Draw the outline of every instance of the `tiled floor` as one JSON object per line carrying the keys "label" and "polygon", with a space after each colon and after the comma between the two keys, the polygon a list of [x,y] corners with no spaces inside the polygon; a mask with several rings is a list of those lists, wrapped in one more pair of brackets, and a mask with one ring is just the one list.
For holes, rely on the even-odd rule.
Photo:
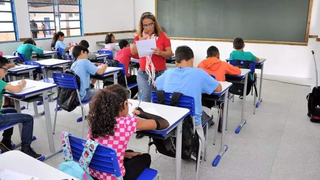
{"label": "tiled floor", "polygon": [[[253,98],[251,95],[247,97],[245,118],[247,122],[239,135],[235,134],[234,131],[240,121],[241,101],[236,97],[234,103],[230,103],[229,118],[229,128],[226,134],[226,142],[229,148],[217,167],[212,167],[212,162],[219,150],[220,146],[220,133],[218,136],[218,144],[213,146],[212,127],[209,131],[209,140],[207,161],[201,163],[200,179],[205,180],[213,179],[234,180],[284,180],[288,179],[314,180],[320,179],[320,124],[311,123],[306,116],[307,108],[307,103],[305,97],[310,90],[310,87],[293,85],[265,80],[263,87],[263,102],[257,110],[255,115],[253,115]],[[57,150],[60,144],[60,135],[61,131],[67,131],[77,136],[81,136],[82,123],[76,123],[76,118],[81,117],[80,109],[77,109],[73,112],[59,112],[55,140]],[[151,151],[152,159],[152,168],[157,169],[161,175],[161,179],[169,180],[173,180],[175,176],[175,160],[156,153],[153,147]],[[34,133],[38,139],[31,144],[36,151],[45,154],[48,150],[47,136],[46,134],[44,117],[37,117],[35,121]],[[195,161],[182,161],[182,180],[188,180],[195,179]],[[147,148],[148,137],[138,140],[132,137],[128,147],[131,149],[146,152]],[[44,162],[57,168],[62,161],[62,157],[60,153]],[[54,111],[55,103],[51,103],[51,117],[54,118]],[[30,108],[29,110],[23,110],[27,113],[31,113],[34,111]],[[18,141],[18,137],[16,135],[13,140]]]}

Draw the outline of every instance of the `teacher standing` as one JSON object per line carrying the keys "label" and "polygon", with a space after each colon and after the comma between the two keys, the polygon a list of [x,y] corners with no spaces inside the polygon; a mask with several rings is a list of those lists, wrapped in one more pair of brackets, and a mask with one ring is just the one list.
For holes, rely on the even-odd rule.
{"label": "teacher standing", "polygon": [[155,87],[155,79],[161,75],[166,69],[166,59],[170,58],[173,54],[172,52],[170,39],[167,36],[162,30],[156,18],[151,12],[146,12],[141,15],[139,26],[138,34],[135,38],[134,43],[131,50],[133,55],[137,55],[138,53],[136,45],[136,41],[143,40],[151,39],[155,39],[157,47],[152,50],[154,50],[154,54],[145,57],[141,57],[139,62],[140,66],[138,73],[137,78],[139,93],[140,98],[143,95],[142,101],[151,102],[151,92]]}

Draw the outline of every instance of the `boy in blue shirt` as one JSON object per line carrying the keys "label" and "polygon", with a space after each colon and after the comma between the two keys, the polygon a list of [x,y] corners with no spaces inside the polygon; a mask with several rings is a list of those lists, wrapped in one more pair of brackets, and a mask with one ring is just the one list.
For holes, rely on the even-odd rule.
{"label": "boy in blue shirt", "polygon": [[259,58],[258,58],[251,53],[252,52],[247,52],[243,51],[245,46],[244,41],[242,38],[235,38],[233,42],[233,46],[235,50],[230,54],[230,60],[241,60],[254,61],[258,62],[259,60]]}
{"label": "boy in blue shirt", "polygon": [[[30,146],[32,141],[33,133],[33,125],[34,121],[32,116],[27,114],[22,114],[18,113],[14,108],[1,108],[2,104],[3,90],[7,90],[15,93],[19,93],[26,85],[26,81],[23,79],[15,86],[5,82],[2,80],[5,76],[10,66],[7,59],[1,56],[0,57],[0,127],[3,127],[13,125],[17,123],[21,123],[22,125],[21,142],[22,140],[21,147],[21,151],[30,156],[37,159],[41,159],[42,155],[35,152]],[[0,149],[4,152],[8,151],[13,150],[11,139],[13,132],[13,127],[3,131],[3,138],[0,144]]]}
{"label": "boy in blue shirt", "polygon": [[76,60],[71,66],[71,70],[75,72],[80,78],[80,83],[81,81],[80,88],[80,97],[82,101],[86,101],[92,99],[92,97],[100,90],[96,89],[91,89],[90,86],[90,74],[92,75],[99,74],[97,75],[102,75],[105,71],[107,69],[107,65],[103,64],[100,69],[88,60],[88,50],[85,46],[78,45],[74,47],[73,51],[73,55]]}
{"label": "boy in blue shirt", "polygon": [[165,71],[161,76],[157,78],[156,83],[157,90],[163,90],[170,93],[177,92],[181,93],[187,96],[193,97],[195,101],[195,128],[197,131],[200,138],[204,141],[204,135],[201,122],[202,110],[202,94],[211,94],[214,92],[220,92],[222,89],[220,83],[213,78],[207,73],[201,69],[193,68],[194,59],[194,55],[192,49],[187,46],[181,46],[176,49],[175,53],[176,61],[176,68],[170,69]]}

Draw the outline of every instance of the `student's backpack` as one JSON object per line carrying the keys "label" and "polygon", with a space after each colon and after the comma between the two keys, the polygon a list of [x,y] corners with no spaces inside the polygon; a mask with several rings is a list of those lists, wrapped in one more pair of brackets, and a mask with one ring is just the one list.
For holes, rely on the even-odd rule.
{"label": "student's backpack", "polygon": [[[243,95],[244,87],[244,82],[239,82],[239,78],[232,77],[230,76],[226,76],[226,80],[229,82],[232,82],[233,85],[232,86],[229,91],[229,92],[233,94],[242,96]],[[231,63],[231,64],[240,68],[251,69],[253,69],[255,65],[255,63],[251,61],[236,60],[232,60]],[[256,77],[255,79],[254,73],[250,72],[248,75],[247,90],[246,95],[247,95],[251,92],[252,86],[255,88],[256,95],[257,97],[257,88],[255,83],[256,81]]]}
{"label": "student's backpack", "polygon": [[[57,102],[60,107],[65,110],[69,112],[73,111],[79,104],[78,94],[77,93],[75,89],[69,89],[58,87],[58,97]],[[80,82],[80,78],[76,73],[69,69],[67,69],[64,73],[72,75],[76,77],[77,83],[80,90],[80,88],[81,83]]]}
{"label": "student's backpack", "polygon": [[[190,159],[191,155],[194,154],[196,158],[198,153],[199,147],[199,137],[197,133],[193,131],[194,126],[193,125],[193,120],[191,116],[187,116],[184,120],[182,128],[182,159]],[[171,136],[165,139],[152,138],[153,142],[149,143],[149,147],[150,146],[154,144],[155,145],[158,152],[164,155],[171,157],[175,157],[176,153],[176,137]],[[172,96],[170,105],[173,106],[177,106],[180,98],[182,94],[180,93],[173,93]],[[158,103],[161,104],[165,104],[165,100],[164,91],[157,91],[156,93],[157,95]]]}
{"label": "student's backpack", "polygon": [[81,180],[93,180],[93,178],[89,175],[88,170],[88,168],[90,164],[92,158],[98,145],[94,140],[89,139],[84,146],[84,149],[79,160],[79,162],[75,162],[73,159],[72,152],[70,144],[69,137],[70,134],[66,132],[62,132],[62,141],[63,157],[65,162],[61,163],[58,169],[63,172]]}
{"label": "student's backpack", "polygon": [[320,87],[318,86],[316,87],[314,87],[311,93],[308,94],[306,98],[308,102],[308,113],[307,115],[311,118],[311,122],[320,122],[320,118],[319,119],[316,117],[320,117],[319,108],[320,104]]}
{"label": "student's backpack", "polygon": [[308,94],[306,98],[308,102],[308,111],[307,115],[311,118],[310,120],[311,122],[315,122],[320,123],[320,88],[318,85],[318,73],[316,61],[314,53],[314,51],[312,51],[312,53],[315,65],[316,79],[316,85],[313,89],[311,93]]}

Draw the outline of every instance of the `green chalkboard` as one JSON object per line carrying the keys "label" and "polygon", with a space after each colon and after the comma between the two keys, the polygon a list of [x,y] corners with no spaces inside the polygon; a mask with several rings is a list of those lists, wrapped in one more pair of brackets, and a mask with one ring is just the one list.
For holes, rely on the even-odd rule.
{"label": "green chalkboard", "polygon": [[236,37],[241,37],[246,40],[292,42],[297,42],[299,43],[306,42],[308,33],[309,10],[312,0],[156,0],[157,17],[161,26],[170,37],[201,38],[226,39],[233,39]]}

